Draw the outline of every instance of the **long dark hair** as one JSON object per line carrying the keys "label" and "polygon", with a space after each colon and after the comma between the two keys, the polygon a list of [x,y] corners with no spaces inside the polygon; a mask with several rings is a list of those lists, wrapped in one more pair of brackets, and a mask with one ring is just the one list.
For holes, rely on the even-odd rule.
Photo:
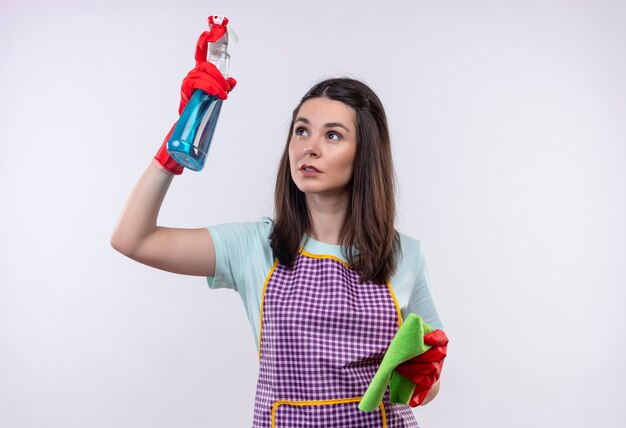
{"label": "long dark hair", "polygon": [[342,102],[352,107],[356,112],[357,143],[354,164],[351,196],[346,220],[340,235],[340,243],[348,263],[359,275],[362,282],[385,283],[395,271],[400,249],[399,237],[394,227],[395,215],[395,183],[389,133],[385,111],[377,95],[365,83],[349,78],[333,78],[318,83],[307,92],[293,112],[286,145],[278,169],[275,192],[275,212],[273,229],[270,238],[273,255],[284,265],[292,267],[299,252],[299,247],[305,234],[311,234],[309,216],[304,193],[300,191],[292,179],[290,171],[289,144],[293,132],[294,122],[303,103],[310,98],[323,97]]}

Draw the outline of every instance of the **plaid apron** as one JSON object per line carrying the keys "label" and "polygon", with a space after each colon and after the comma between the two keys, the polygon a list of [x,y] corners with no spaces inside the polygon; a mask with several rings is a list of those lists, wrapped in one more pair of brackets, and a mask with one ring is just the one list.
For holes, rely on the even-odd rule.
{"label": "plaid apron", "polygon": [[326,427],[359,428],[380,427],[397,428],[418,426],[411,409],[408,405],[390,404],[388,389],[380,407],[372,412],[362,412],[357,406],[380,364],[387,348],[399,327],[400,314],[389,286],[369,283],[359,283],[358,275],[343,262],[331,256],[316,256],[303,252],[298,257],[292,271],[276,262],[268,275],[262,296],[261,311],[260,364],[253,423],[255,428],[298,428]]}

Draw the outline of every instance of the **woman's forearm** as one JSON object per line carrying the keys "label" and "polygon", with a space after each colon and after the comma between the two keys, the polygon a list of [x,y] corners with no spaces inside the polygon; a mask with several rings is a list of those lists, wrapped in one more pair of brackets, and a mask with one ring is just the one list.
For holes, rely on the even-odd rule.
{"label": "woman's forearm", "polygon": [[124,254],[131,254],[141,243],[145,239],[156,230],[157,219],[161,206],[174,176],[163,169],[154,158],[151,163],[135,185],[124,207],[111,236],[111,245],[118,251]]}
{"label": "woman's forearm", "polygon": [[427,394],[424,400],[421,405],[425,405],[429,402],[433,400],[438,393],[439,391],[440,385],[439,381],[435,382]]}

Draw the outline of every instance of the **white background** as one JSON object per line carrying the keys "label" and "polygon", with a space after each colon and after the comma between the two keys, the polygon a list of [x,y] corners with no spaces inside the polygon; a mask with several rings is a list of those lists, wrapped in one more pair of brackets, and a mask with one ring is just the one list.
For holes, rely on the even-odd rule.
{"label": "white background", "polygon": [[210,289],[203,278],[176,275],[143,266],[114,251],[108,241],[126,199],[177,116],[180,82],[192,66],[195,41],[213,12],[228,16],[241,41],[232,49],[231,72],[240,82],[224,106],[206,169],[199,173],[187,171],[173,182],[157,222],[165,227],[199,227],[231,221],[254,221],[272,213],[273,182],[292,110],[309,87],[323,78],[346,75],[364,80],[378,93],[388,112],[399,187],[399,230],[423,241],[435,299],[451,340],[438,398],[415,412],[422,427],[622,427],[626,425],[625,317],[626,255],[626,54],[626,7],[622,1],[425,1],[387,2],[320,0],[304,2],[252,1],[2,1],[0,8],[0,425],[4,427],[250,427],[257,365],[252,335],[237,293]]}

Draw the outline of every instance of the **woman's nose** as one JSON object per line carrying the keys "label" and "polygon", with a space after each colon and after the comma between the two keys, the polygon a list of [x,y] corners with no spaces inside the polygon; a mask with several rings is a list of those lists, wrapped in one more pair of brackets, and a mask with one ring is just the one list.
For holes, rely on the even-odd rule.
{"label": "woman's nose", "polygon": [[317,137],[313,137],[308,139],[306,144],[304,148],[304,156],[307,157],[307,156],[314,157],[319,157],[320,153],[320,147],[319,147],[321,143]]}
{"label": "woman's nose", "polygon": [[304,156],[307,157],[316,157],[318,156],[317,151],[315,151],[312,147],[308,147],[304,149]]}

